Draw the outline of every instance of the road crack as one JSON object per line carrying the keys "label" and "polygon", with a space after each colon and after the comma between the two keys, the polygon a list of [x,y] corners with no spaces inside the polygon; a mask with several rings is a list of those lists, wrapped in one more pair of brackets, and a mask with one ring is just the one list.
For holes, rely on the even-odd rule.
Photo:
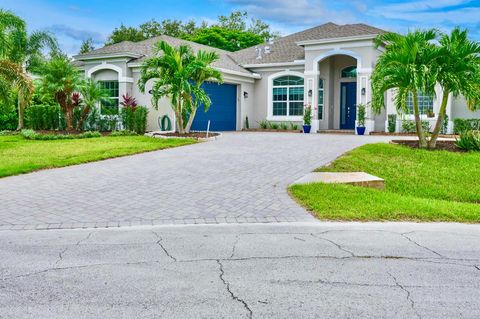
{"label": "road crack", "polygon": [[171,254],[170,253],[163,244],[163,238],[157,233],[153,231],[151,232],[159,239],[156,242],[157,246],[158,244],[164,252],[172,261],[177,262],[177,259]]}
{"label": "road crack", "polygon": [[413,299],[411,298],[411,294],[409,290],[405,288],[406,287],[402,285],[398,282],[396,277],[391,274],[392,273],[387,272],[387,273],[394,281],[396,286],[400,288],[402,290],[407,294],[407,300],[408,300],[413,311],[419,319],[422,319],[421,315],[418,312],[415,307],[415,303]]}
{"label": "road crack", "polygon": [[417,246],[426,250],[440,257],[448,259],[448,258],[433,250],[425,246],[420,244],[411,238],[406,235],[409,233],[401,233],[400,235],[411,242]]}
{"label": "road crack", "polygon": [[233,300],[238,302],[242,304],[248,314],[248,318],[252,319],[253,313],[251,309],[245,301],[237,296],[231,291],[229,282],[225,280],[224,275],[225,277],[225,273],[224,271],[222,262],[218,259],[216,261],[219,266],[220,273],[219,276],[220,279],[226,288],[226,289]]}
{"label": "road crack", "polygon": [[357,257],[353,252],[344,248],[339,244],[331,240],[324,237],[319,236],[314,234],[314,233],[309,234],[313,237],[323,240],[324,240],[334,245],[340,250],[345,252],[349,254],[353,257]]}

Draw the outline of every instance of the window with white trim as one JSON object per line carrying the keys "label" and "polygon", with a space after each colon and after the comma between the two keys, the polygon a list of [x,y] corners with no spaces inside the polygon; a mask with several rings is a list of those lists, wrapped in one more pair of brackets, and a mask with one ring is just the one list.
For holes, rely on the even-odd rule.
{"label": "window with white trim", "polygon": [[322,120],[323,119],[324,105],[324,81],[321,77],[319,80],[318,87],[318,105],[317,103],[318,109],[317,113],[318,117],[318,120]]}
{"label": "window with white trim", "polygon": [[104,90],[108,92],[109,97],[101,102],[101,115],[117,115],[119,112],[119,81],[99,81],[100,85]]}
{"label": "window with white trim", "polygon": [[[429,110],[433,112],[433,97],[422,93],[418,93],[417,95],[418,101],[418,105],[420,114],[427,114]],[[414,114],[413,101],[413,94],[409,93],[406,104],[410,114]]]}
{"label": "window with white trim", "polygon": [[304,100],[304,78],[297,76],[288,75],[279,77],[273,80],[273,89],[272,93],[273,109],[272,116],[303,116]]}

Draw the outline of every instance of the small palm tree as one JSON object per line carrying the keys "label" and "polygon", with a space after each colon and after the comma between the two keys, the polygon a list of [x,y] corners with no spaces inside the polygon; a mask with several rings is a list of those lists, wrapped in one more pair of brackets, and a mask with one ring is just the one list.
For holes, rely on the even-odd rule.
{"label": "small palm tree", "polygon": [[[221,73],[214,69],[211,64],[218,59],[218,53],[212,52],[198,51],[195,55],[189,46],[183,45],[176,47],[172,47],[167,42],[162,41],[156,44],[156,52],[157,56],[147,59],[142,66],[141,73],[141,77],[139,81],[139,88],[144,92],[147,81],[151,79],[155,79],[152,90],[152,100],[155,106],[158,107],[158,101],[163,97],[168,97],[171,102],[171,106],[175,114],[177,131],[182,134],[189,132],[197,109],[199,105],[203,104],[206,112],[211,104],[211,100],[201,86],[205,80],[215,80],[222,83],[222,78]],[[183,116],[186,113],[188,117],[187,123],[184,123]]]}
{"label": "small palm tree", "polygon": [[379,58],[372,74],[372,107],[377,113],[386,106],[384,99],[386,91],[391,89],[395,89],[395,104],[398,111],[408,111],[406,102],[409,95],[411,94],[413,98],[413,108],[418,138],[419,138],[419,147],[423,148],[427,148],[427,141],[421,123],[420,113],[418,103],[418,94],[421,93],[434,96],[435,92],[436,76],[437,69],[433,63],[438,55],[438,49],[433,42],[437,37],[438,33],[436,30],[418,31],[411,32],[406,35],[401,35],[394,33],[386,33],[381,35],[376,38],[376,47],[385,46],[385,51]]}
{"label": "small palm tree", "polygon": [[80,116],[79,120],[77,123],[77,129],[82,131],[84,121],[85,121],[89,114],[91,109],[97,106],[98,103],[108,100],[109,94],[99,83],[92,80],[93,79],[88,79],[81,84],[79,90],[82,97],[82,101],[83,109]]}
{"label": "small palm tree", "polygon": [[467,31],[456,27],[449,35],[443,34],[439,40],[440,49],[438,53],[438,57],[435,62],[438,69],[437,76],[437,81],[442,88],[443,94],[438,118],[431,138],[428,143],[428,148],[435,148],[438,136],[440,132],[445,117],[448,100],[450,93],[454,96],[463,95],[467,101],[468,108],[473,111],[480,108],[480,43],[468,39]]}
{"label": "small palm tree", "polygon": [[39,70],[39,71],[42,76],[40,83],[40,87],[42,91],[51,96],[59,105],[66,118],[67,130],[73,130],[73,114],[75,103],[72,97],[73,93],[77,91],[80,87],[81,81],[80,75],[77,68],[72,64],[68,58],[62,55],[58,55],[46,62]]}

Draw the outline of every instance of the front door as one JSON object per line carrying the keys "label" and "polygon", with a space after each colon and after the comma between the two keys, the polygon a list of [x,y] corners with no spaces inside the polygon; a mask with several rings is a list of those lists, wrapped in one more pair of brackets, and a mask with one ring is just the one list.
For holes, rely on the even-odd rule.
{"label": "front door", "polygon": [[345,82],[341,83],[340,104],[340,129],[352,130],[355,129],[356,111],[356,92],[357,86],[356,82]]}

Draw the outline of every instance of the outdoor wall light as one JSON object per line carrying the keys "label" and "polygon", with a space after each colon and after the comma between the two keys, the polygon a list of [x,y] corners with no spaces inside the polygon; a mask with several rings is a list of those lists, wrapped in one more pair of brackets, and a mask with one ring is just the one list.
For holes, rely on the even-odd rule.
{"label": "outdoor wall light", "polygon": [[151,95],[152,94],[152,90],[150,90],[147,92]]}
{"label": "outdoor wall light", "polygon": [[243,94],[243,96],[246,100],[248,97],[248,92],[244,91]]}
{"label": "outdoor wall light", "polygon": [[366,95],[366,88],[362,88],[361,91],[361,95],[364,95],[362,96]]}
{"label": "outdoor wall light", "polygon": [[308,92],[308,96],[311,97],[312,97],[313,91],[310,89]]}

